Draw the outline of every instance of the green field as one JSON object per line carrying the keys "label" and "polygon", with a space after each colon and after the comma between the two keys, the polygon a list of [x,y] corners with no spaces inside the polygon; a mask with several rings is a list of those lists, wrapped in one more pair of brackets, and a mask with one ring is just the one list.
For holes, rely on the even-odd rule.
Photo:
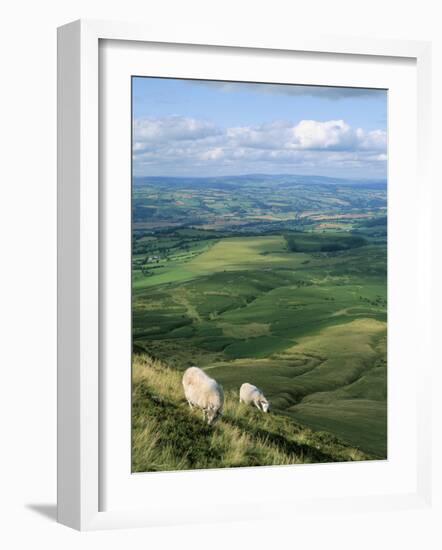
{"label": "green field", "polygon": [[[263,440],[245,422],[252,411],[235,411],[235,422],[227,417],[217,430],[238,430],[250,444],[249,454],[246,443],[237,464],[223,454],[205,463],[201,456],[190,460],[182,441],[168,440],[170,460],[157,458],[165,452],[163,443],[149,447],[147,431],[133,450],[135,471],[314,461],[387,458],[387,380],[386,189],[379,185],[311,184],[307,194],[305,181],[283,189],[266,181],[265,186],[255,181],[257,192],[253,195],[229,190],[225,183],[166,182],[168,203],[160,192],[162,182],[149,181],[134,186],[133,281],[133,346],[138,372],[132,388],[136,397],[133,412],[134,431],[143,432],[140,418],[147,415],[159,430],[158,420],[153,421],[151,394],[159,393],[151,376],[144,401],[140,398],[142,371],[139,361],[156,360],[158,377],[164,370],[177,376],[190,365],[198,365],[219,381],[232,400],[244,381],[260,386],[273,405],[270,415],[254,416],[253,423],[261,426]],[[287,446],[293,438],[292,434],[307,433],[334,441],[322,459]],[[170,407],[166,422],[188,422],[188,413],[175,387],[170,396],[162,389],[162,415]],[[227,437],[226,433],[209,432],[201,422],[198,442],[215,452],[214,436]],[[268,452],[261,448],[266,434],[280,431],[285,443]],[[331,448],[349,448],[347,458],[332,452]],[[193,213],[184,224],[181,202]],[[157,457],[153,462],[142,454],[148,449]],[[333,221],[333,228],[324,229],[324,220]],[[170,201],[180,203],[172,211]]]}

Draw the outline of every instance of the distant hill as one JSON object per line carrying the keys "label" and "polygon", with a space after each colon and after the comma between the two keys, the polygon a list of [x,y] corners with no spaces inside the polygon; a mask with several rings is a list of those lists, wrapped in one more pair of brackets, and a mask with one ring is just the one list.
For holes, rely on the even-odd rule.
{"label": "distant hill", "polygon": [[253,184],[255,185],[259,184],[263,185],[276,184],[284,186],[299,185],[341,185],[359,186],[375,188],[386,188],[387,180],[349,179],[310,175],[264,174],[248,174],[246,175],[240,175],[209,177],[170,177],[162,176],[134,177],[133,182],[134,186],[154,185],[170,187],[171,186],[178,188],[191,186],[198,187],[202,186],[206,187],[223,188],[232,186]]}
{"label": "distant hill", "polygon": [[[387,201],[387,189],[385,181],[350,180],[317,176],[279,175],[244,175],[218,177],[196,178],[155,177],[133,178],[133,219],[136,229],[148,230],[183,225],[219,229],[228,229],[237,232],[241,226],[261,232],[272,223],[272,229],[302,229],[331,219],[336,224],[339,215],[341,226],[346,219],[348,224],[352,218],[385,216]],[[319,221],[318,214],[323,216]]]}

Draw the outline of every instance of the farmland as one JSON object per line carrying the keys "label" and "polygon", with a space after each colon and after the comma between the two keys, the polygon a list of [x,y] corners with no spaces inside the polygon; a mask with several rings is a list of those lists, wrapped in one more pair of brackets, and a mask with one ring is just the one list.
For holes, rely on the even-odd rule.
{"label": "farmland", "polygon": [[[384,182],[354,182],[302,176],[245,176],[234,178],[142,178],[133,182],[132,288],[133,293],[134,409],[134,467],[136,471],[258,464],[381,458],[387,457],[387,260],[386,187]],[[251,446],[248,453],[246,443],[237,465],[228,461],[225,454],[205,465],[182,451],[182,462],[158,459],[164,449],[151,447],[155,464],[143,457],[142,437],[148,438],[140,422],[155,407],[148,395],[162,395],[162,405],[188,422],[176,381],[182,371],[195,363],[221,382],[231,403],[242,382],[249,381],[261,387],[273,405],[271,414],[257,422],[267,423],[266,433],[280,432],[287,443],[300,433],[309,434],[309,441],[331,438],[335,449],[348,449],[348,454],[328,448],[322,460],[303,448],[302,453],[276,445],[268,449],[246,424],[253,411],[240,411],[245,420],[241,425],[236,409],[222,421],[227,433],[238,429]],[[153,363],[159,378],[165,373],[176,378],[172,395],[158,389],[152,376],[145,382]],[[215,435],[198,435],[202,445]],[[145,390],[146,400],[139,400]]]}

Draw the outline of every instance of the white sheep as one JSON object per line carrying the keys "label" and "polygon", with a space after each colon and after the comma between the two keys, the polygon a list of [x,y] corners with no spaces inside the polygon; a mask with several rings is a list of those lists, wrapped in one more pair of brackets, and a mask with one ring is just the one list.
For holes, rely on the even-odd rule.
{"label": "white sheep", "polygon": [[202,369],[194,366],[187,369],[184,373],[182,382],[185,396],[191,408],[196,407],[202,409],[203,413],[203,417],[210,425],[221,416],[223,410],[224,398],[224,394],[222,386],[213,379],[208,376]]}
{"label": "white sheep", "polygon": [[257,408],[265,413],[267,413],[270,407],[270,403],[265,397],[262,391],[253,385],[248,383],[243,383],[240,389],[240,403],[251,404],[255,405]]}

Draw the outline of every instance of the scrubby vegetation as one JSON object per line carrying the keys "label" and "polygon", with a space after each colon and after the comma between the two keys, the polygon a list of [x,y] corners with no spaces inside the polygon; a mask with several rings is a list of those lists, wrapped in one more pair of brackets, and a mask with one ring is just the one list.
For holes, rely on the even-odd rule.
{"label": "scrubby vegetation", "polygon": [[184,398],[181,382],[181,373],[146,355],[136,355],[133,364],[133,424],[132,463],[134,472],[269,465],[284,465],[301,463],[364,460],[374,458],[359,450],[346,445],[328,433],[313,431],[283,416],[273,413],[265,414],[238,402],[238,392],[227,391],[223,418],[212,427],[203,422],[201,412],[195,409],[190,410]]}

